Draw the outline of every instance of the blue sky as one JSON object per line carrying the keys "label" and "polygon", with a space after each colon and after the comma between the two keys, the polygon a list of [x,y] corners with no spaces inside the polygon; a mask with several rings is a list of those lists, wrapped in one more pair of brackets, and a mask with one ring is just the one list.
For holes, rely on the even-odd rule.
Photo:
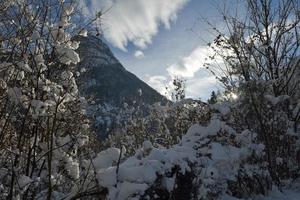
{"label": "blue sky", "polygon": [[[103,21],[104,37],[115,55],[120,61],[126,69],[132,72],[151,86],[163,94],[166,92],[165,87],[170,85],[173,77],[179,76],[186,80],[186,93],[187,97],[198,98],[205,100],[210,96],[211,91],[221,88],[214,77],[207,70],[203,68],[204,59],[209,55],[209,50],[205,44],[214,38],[209,31],[209,27],[200,17],[206,18],[216,26],[222,28],[222,24],[217,24],[221,22],[217,9],[218,1],[196,0],[90,0],[85,4],[86,14],[90,14],[100,9],[111,8],[103,17]],[[225,1],[221,1],[223,6]]]}

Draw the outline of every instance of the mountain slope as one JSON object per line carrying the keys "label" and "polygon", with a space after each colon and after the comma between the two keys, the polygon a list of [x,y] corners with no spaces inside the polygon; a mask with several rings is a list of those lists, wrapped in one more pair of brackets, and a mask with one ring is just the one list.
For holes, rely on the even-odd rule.
{"label": "mountain slope", "polygon": [[[139,100],[147,104],[152,104],[159,101],[166,101],[166,98],[164,97],[133,74],[127,71],[115,57],[107,45],[100,39],[94,36],[83,37],[79,36],[75,40],[81,41],[78,50],[81,60],[79,67],[82,72],[85,68],[87,71],[80,76],[79,81],[81,89],[80,90],[84,95],[93,96],[96,103],[110,103],[114,105],[121,105],[125,102],[130,103],[134,101]],[[139,97],[139,90],[142,90],[142,95]]]}

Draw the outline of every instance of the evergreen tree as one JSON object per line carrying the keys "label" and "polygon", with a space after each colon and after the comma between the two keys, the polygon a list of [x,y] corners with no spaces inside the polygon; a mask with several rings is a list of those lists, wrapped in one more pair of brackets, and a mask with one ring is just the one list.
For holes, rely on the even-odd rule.
{"label": "evergreen tree", "polygon": [[211,96],[208,100],[208,101],[209,104],[213,104],[217,103],[217,93],[216,95],[215,91],[212,91]]}

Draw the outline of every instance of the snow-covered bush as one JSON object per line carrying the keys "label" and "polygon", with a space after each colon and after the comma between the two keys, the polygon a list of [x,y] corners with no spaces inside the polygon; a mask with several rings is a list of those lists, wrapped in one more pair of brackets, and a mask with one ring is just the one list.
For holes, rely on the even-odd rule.
{"label": "snow-covered bush", "polygon": [[149,106],[145,105],[139,106],[127,106],[123,109],[119,110],[119,116],[114,118],[121,120],[114,122],[113,128],[108,137],[109,138],[102,143],[102,148],[107,148],[111,146],[119,148],[123,145],[127,150],[125,154],[127,156],[133,155],[137,149],[141,148],[144,141],[148,140],[156,147],[163,147],[167,148],[179,142],[190,126],[196,123],[200,123],[204,124],[208,122],[210,116],[208,106],[202,102],[190,99],[186,99],[176,103],[164,105],[160,105],[159,103]]}
{"label": "snow-covered bush", "polygon": [[78,29],[71,21],[75,5],[72,1],[55,0],[43,1],[12,0],[1,3],[0,22],[0,107],[1,111],[0,118],[0,184],[1,198],[12,199],[47,199],[70,198],[88,190],[89,184],[96,180],[89,174],[93,175],[89,157],[83,155],[89,151],[85,144],[89,142],[88,132],[89,122],[84,115],[85,109],[82,105],[82,100],[79,96],[75,76],[75,65],[81,60],[75,50],[78,48],[78,42],[72,40]]}
{"label": "snow-covered bush", "polygon": [[[278,4],[274,1],[262,0],[246,0],[244,5],[248,13],[246,17],[237,17],[236,13],[222,12],[224,23],[227,24],[228,31],[221,31],[213,27],[216,32],[216,38],[210,45],[215,53],[211,58],[218,62],[222,59],[221,66],[221,70],[216,68],[213,61],[208,67],[217,77],[223,84],[226,89],[224,93],[233,104],[230,110],[231,114],[227,116],[230,123],[239,130],[247,129],[257,134],[257,141],[264,145],[264,154],[261,159],[251,160],[254,164],[263,163],[262,167],[267,170],[271,178],[266,180],[267,184],[261,181],[256,183],[263,186],[275,184],[280,186],[284,183],[286,179],[292,179],[299,176],[298,162],[299,148],[299,93],[299,66],[300,62],[299,57],[299,29],[300,25],[299,16],[299,5],[296,1],[292,0],[283,1]],[[248,187],[249,193],[253,193],[256,189],[251,187],[255,180],[250,180]],[[241,179],[245,182],[248,181],[248,175]],[[259,193],[265,193],[264,189]]]}
{"label": "snow-covered bush", "polygon": [[[258,181],[263,181],[270,178],[269,174],[264,162],[258,163],[264,155],[264,145],[257,140],[257,134],[247,129],[239,132],[222,119],[223,115],[216,111],[210,121],[205,125],[196,124],[190,127],[179,143],[168,148],[160,147],[155,147],[148,141],[144,142],[142,146],[133,156],[124,159],[125,148],[121,151],[115,148],[101,152],[94,160],[95,165],[98,166],[97,177],[100,184],[109,189],[108,199],[168,199],[172,197],[176,199],[184,198],[189,199],[216,199],[226,193],[236,197],[240,197],[252,195],[247,193],[249,185],[244,184],[263,183]],[[257,190],[264,190],[269,189],[267,185],[255,185]]]}

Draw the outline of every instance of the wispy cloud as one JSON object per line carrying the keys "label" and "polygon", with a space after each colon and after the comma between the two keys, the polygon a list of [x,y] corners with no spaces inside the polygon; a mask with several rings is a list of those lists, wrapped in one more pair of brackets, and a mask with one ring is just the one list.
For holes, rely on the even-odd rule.
{"label": "wispy cloud", "polygon": [[211,62],[208,58],[210,57],[209,56],[213,55],[213,50],[206,46],[199,46],[194,50],[187,56],[182,58],[179,62],[173,64],[168,67],[167,70],[170,76],[174,77],[177,76],[185,78],[189,78],[194,77],[194,74],[202,68],[204,68],[204,64],[207,63]]}
{"label": "wispy cloud", "polygon": [[210,94],[212,90],[218,89],[217,82],[216,78],[209,71],[204,68],[204,64],[207,63],[213,64],[213,62],[216,62],[220,65],[222,65],[222,59],[215,57],[215,61],[213,61],[208,58],[214,54],[213,50],[207,46],[199,46],[186,56],[182,58],[177,62],[166,68],[167,74],[166,76],[156,76],[148,77],[147,82],[157,90],[163,94],[167,94],[166,87],[172,88],[172,80],[176,77],[183,78],[186,82],[186,98],[200,98],[206,100]]}
{"label": "wispy cloud", "polygon": [[110,9],[103,17],[103,29],[105,38],[112,44],[120,49],[125,50],[128,43],[131,42],[139,48],[144,49],[152,42],[152,38],[158,33],[160,25],[164,25],[166,28],[170,28],[172,22],[176,20],[177,14],[189,0],[118,0],[89,0],[84,3],[80,3],[85,14],[94,14],[98,10],[103,10]]}
{"label": "wispy cloud", "polygon": [[[203,100],[207,100],[213,90],[217,90],[222,88],[218,85],[217,79],[214,76],[207,73],[207,76],[194,76],[196,77],[186,79],[186,98],[193,98],[197,99],[199,98]],[[160,93],[170,99],[171,99],[171,94],[173,85],[172,84],[172,78],[169,76],[147,76],[145,81]]]}

